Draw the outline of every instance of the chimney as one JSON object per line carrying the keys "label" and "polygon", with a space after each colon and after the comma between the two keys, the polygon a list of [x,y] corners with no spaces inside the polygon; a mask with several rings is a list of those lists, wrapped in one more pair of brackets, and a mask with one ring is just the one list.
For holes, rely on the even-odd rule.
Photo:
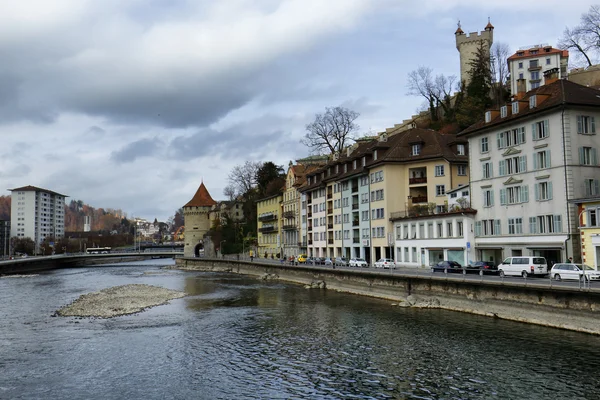
{"label": "chimney", "polygon": [[523,98],[524,98],[526,91],[526,80],[524,79],[517,79],[517,92],[514,96],[514,100],[519,100]]}
{"label": "chimney", "polygon": [[547,85],[552,83],[558,80],[559,78],[559,68],[553,68],[544,72],[544,84]]}

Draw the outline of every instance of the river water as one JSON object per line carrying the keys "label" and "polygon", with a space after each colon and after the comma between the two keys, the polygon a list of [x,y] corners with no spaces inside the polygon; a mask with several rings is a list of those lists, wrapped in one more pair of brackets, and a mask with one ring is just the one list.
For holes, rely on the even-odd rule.
{"label": "river water", "polygon": [[[430,399],[600,399],[600,337],[440,310],[406,309],[392,306],[390,302],[278,282],[265,282],[243,276],[160,269],[165,260],[140,263],[53,271],[30,277],[0,279],[0,399]],[[128,283],[144,283],[187,292],[187,297],[136,314],[109,319],[52,317],[56,310],[86,293]]]}

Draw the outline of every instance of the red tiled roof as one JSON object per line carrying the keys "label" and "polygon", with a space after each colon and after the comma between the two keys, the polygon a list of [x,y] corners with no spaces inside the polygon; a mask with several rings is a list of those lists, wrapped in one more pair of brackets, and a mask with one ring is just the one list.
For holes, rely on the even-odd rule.
{"label": "red tiled roof", "polygon": [[561,57],[569,57],[569,53],[568,50],[564,50],[552,48],[548,51],[544,50],[547,48],[543,48],[534,48],[526,50],[519,50],[514,54],[508,57],[507,61],[523,58],[540,57],[549,54],[554,54],[561,53]]}
{"label": "red tiled roof", "polygon": [[[509,103],[507,109],[507,116],[503,118],[499,115],[492,119],[490,122],[486,123],[484,118],[459,133],[458,136],[465,136],[492,127],[499,126],[505,123],[511,123],[516,120],[562,105],[591,106],[600,107],[600,91],[596,89],[584,86],[567,80],[562,79],[529,91],[520,102],[520,108],[518,114],[511,114],[512,109]],[[548,96],[546,99],[540,102],[533,108],[529,108],[529,98],[534,95]]]}
{"label": "red tiled roof", "polygon": [[183,206],[185,207],[207,207],[212,206],[218,204],[210,195],[203,182],[202,182],[200,186],[197,191],[193,197],[188,203]]}

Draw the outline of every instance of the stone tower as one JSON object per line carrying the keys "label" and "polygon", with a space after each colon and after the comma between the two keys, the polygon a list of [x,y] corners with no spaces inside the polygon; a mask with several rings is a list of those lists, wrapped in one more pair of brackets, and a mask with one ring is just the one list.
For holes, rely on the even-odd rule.
{"label": "stone tower", "polygon": [[204,249],[203,237],[210,230],[210,213],[211,207],[217,203],[210,195],[203,182],[202,182],[194,196],[183,208],[184,218],[185,234],[184,257],[191,257],[198,256],[199,250]]}
{"label": "stone tower", "polygon": [[458,23],[458,27],[455,33],[456,47],[460,55],[460,78],[465,87],[468,86],[471,66],[470,64],[475,58],[476,52],[482,41],[488,54],[493,43],[493,32],[494,28],[488,18],[488,23],[482,32],[479,33],[475,32],[465,34],[461,28],[460,21]]}

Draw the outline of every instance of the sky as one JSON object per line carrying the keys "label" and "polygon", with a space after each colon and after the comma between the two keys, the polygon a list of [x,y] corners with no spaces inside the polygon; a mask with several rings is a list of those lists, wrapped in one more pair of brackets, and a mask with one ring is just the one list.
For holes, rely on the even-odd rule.
{"label": "sky", "polygon": [[98,208],[122,209],[128,216],[165,221],[192,198],[202,180],[215,200],[226,200],[223,190],[232,167],[248,161],[272,161],[286,169],[290,161],[309,156],[309,149],[300,143],[307,124],[328,107],[343,106],[359,112],[360,135],[375,134],[409,118],[422,106],[422,98],[407,95],[407,74],[421,66],[431,67],[435,74],[460,75],[459,58],[454,35],[459,19],[464,32],[482,31],[490,18],[494,28],[494,42],[506,43],[513,53],[521,46],[544,43],[555,46],[566,26],[573,27],[593,3],[579,0],[548,0],[542,2],[511,0],[187,0],[0,0],[0,188],[9,189],[31,185],[55,191]]}

